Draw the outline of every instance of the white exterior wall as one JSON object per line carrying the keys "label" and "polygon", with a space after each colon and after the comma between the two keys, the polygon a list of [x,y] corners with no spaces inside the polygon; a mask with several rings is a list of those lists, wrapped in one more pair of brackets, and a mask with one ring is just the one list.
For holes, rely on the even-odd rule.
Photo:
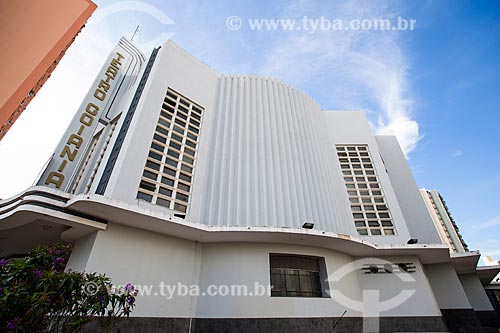
{"label": "white exterior wall", "polygon": [[[199,261],[197,243],[115,224],[109,224],[107,230],[98,232],[84,270],[88,272],[94,272],[105,273],[115,285],[123,285],[130,283],[136,285],[153,286],[152,295],[148,296],[137,297],[136,307],[133,312],[134,316],[163,317],[189,317],[193,312],[194,298],[188,296],[175,298],[168,300],[160,294],[159,283],[163,282],[167,285],[173,286],[180,282],[186,285],[197,284],[197,274],[196,270],[199,265]],[[79,241],[68,263],[67,269],[76,270],[80,267],[73,267],[73,256],[78,253]],[[155,291],[158,295],[154,296]]]}
{"label": "white exterior wall", "polygon": [[443,263],[441,264],[425,265],[425,271],[431,285],[440,309],[471,309],[472,307],[466,295],[454,268],[451,263]]}
{"label": "white exterior wall", "polygon": [[[378,315],[373,313],[374,310],[381,310],[380,316],[442,316],[438,304],[430,284],[426,276],[422,265],[416,257],[394,257],[379,258],[392,263],[400,263],[411,262],[416,267],[414,273],[373,274],[365,274],[358,272],[359,285],[362,290],[379,292],[380,305],[374,309],[374,305],[368,303],[368,316]],[[405,301],[400,304],[397,301],[399,293],[401,298],[405,300],[404,294],[412,295]],[[385,310],[386,306],[389,309]]]}
{"label": "white exterior wall", "polygon": [[[206,297],[198,300],[197,317],[316,317],[334,317],[339,316],[347,309],[346,316],[361,316],[363,310],[349,307],[349,303],[341,303],[337,302],[339,292],[353,301],[362,303],[362,290],[380,290],[380,302],[390,300],[403,290],[412,289],[416,291],[409,299],[380,313],[381,316],[440,316],[440,312],[429,284],[416,258],[406,257],[385,258],[386,259],[397,261],[413,261],[417,266],[417,271],[410,276],[416,280],[410,283],[399,280],[396,274],[365,274],[359,269],[336,282],[329,281],[329,292],[335,297],[312,298],[290,297],[260,297],[240,299],[234,298],[230,300],[226,297]],[[233,284],[244,284],[251,281],[250,276],[260,283],[269,284],[270,275],[269,270],[269,253],[280,253],[319,256],[325,258],[327,274],[331,276],[335,271],[357,259],[341,253],[317,248],[272,244],[248,244],[243,246],[235,244],[218,244],[208,251],[203,247],[203,260],[200,278],[202,288],[212,284],[219,284],[221,280]],[[211,273],[210,279],[206,276],[207,271]]]}
{"label": "white exterior wall", "polygon": [[[200,283],[202,291],[211,285],[231,284],[245,284],[252,287],[256,284],[269,286],[270,279],[269,253],[278,253],[306,255],[324,257],[326,266],[327,274],[352,261],[352,257],[341,253],[316,248],[275,244],[243,243],[219,243],[215,244],[204,244],[200,276]],[[211,296],[199,297],[196,316],[202,318],[233,317],[259,318],[294,317],[339,317],[346,308],[329,297],[316,298],[298,297],[271,297],[267,292],[266,296],[249,297]],[[334,285],[330,283],[330,292],[336,289],[356,300],[360,299],[359,287],[356,274],[352,273]],[[358,316],[362,313],[348,309],[346,316]]]}
{"label": "white exterior wall", "polygon": [[[84,251],[88,258],[84,271],[106,273],[116,285],[132,284],[153,287],[150,296],[138,296],[133,316],[164,317],[232,318],[268,317],[338,317],[347,309],[347,316],[360,316],[361,312],[340,303],[329,297],[315,298],[293,297],[271,297],[268,291],[264,296],[202,296],[176,295],[171,299],[167,299],[168,293],[161,294],[160,283],[174,287],[180,283],[186,286],[198,285],[202,293],[211,285],[247,285],[251,292],[256,283],[262,286],[270,286],[269,253],[281,253],[317,256],[325,259],[326,273],[331,276],[335,271],[357,259],[345,254],[325,249],[295,245],[256,243],[198,243],[111,223],[106,230],[97,232],[90,253]],[[416,257],[393,257],[387,259],[397,262],[413,262],[417,267],[415,273],[408,274],[416,281],[408,282],[400,280],[397,274],[365,274],[358,267],[337,282],[330,278],[328,293],[341,293],[354,301],[362,301],[361,290],[381,289],[381,301],[385,301],[397,295],[400,290],[409,289],[418,290],[406,302],[381,313],[382,316],[441,316],[428,282]],[[79,251],[88,248],[90,238],[78,241],[67,268],[79,271],[81,264]]]}
{"label": "white exterior wall", "polygon": [[469,301],[475,311],[495,311],[478,277],[474,272],[469,274],[462,274],[458,275],[460,281],[466,294]]}
{"label": "white exterior wall", "polygon": [[97,231],[80,238],[75,244],[72,253],[68,261],[66,269],[76,271],[82,272],[86,270],[87,263],[90,256],[92,252],[95,240],[98,234]]}
{"label": "white exterior wall", "polygon": [[[218,74],[204,64],[195,59],[173,43],[166,43],[160,49],[143,92],[141,99],[135,113],[104,196],[129,203],[138,203],[136,197],[145,163],[168,86],[191,99],[205,108],[201,130],[200,146],[199,151],[207,153],[211,149],[203,139],[205,128],[210,127],[210,118],[213,111],[213,107]],[[199,173],[202,178],[203,171],[197,170],[203,168],[203,153],[198,153],[197,162],[194,179],[193,192],[195,191],[196,180]],[[140,203],[158,210],[165,210],[166,208],[144,202]]]}
{"label": "white exterior wall", "polygon": [[385,167],[393,190],[396,196],[404,216],[408,230],[410,231],[411,237],[419,240],[419,243],[432,244],[437,244],[441,242],[438,232],[431,217],[428,213],[424,202],[420,194],[419,189],[404,156],[397,140],[394,136],[376,136],[382,159],[383,158]]}
{"label": "white exterior wall", "polygon": [[[340,211],[344,214],[343,219],[353,230],[350,234],[377,244],[406,244],[410,236],[405,220],[390,181],[387,174],[380,154],[379,147],[366,118],[363,112],[359,111],[325,111],[323,114],[329,139],[328,143],[333,157],[330,167],[335,170],[336,177],[335,196],[335,202],[345,208]],[[335,144],[367,144],[372,161],[374,166],[391,215],[396,231],[396,236],[359,236],[354,229],[354,225],[347,194],[335,148]]]}

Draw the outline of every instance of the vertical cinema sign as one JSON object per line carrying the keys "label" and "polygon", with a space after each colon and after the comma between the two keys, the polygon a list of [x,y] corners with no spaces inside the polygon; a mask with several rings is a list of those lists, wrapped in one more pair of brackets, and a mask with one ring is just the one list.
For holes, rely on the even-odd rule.
{"label": "vertical cinema sign", "polygon": [[120,72],[124,64],[125,57],[119,51],[115,51],[108,59],[108,63],[101,72],[94,84],[94,88],[89,93],[81,108],[81,111],[76,115],[62,140],[59,145],[50,163],[45,171],[39,181],[39,185],[43,184],[60,189],[64,189],[68,184],[69,180],[75,171],[79,160],[89,142],[93,134],[103,110],[113,95],[113,89],[120,77]]}

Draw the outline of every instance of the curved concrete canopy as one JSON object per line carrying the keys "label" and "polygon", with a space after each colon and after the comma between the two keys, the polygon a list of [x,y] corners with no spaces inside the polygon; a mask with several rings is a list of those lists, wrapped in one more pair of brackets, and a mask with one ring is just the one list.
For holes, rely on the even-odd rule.
{"label": "curved concrete canopy", "polygon": [[160,212],[149,209],[145,203],[138,201],[137,206],[109,199],[99,195],[72,195],[56,190],[44,187],[32,187],[15,197],[0,202],[0,233],[33,223],[51,222],[68,227],[59,237],[69,241],[73,241],[91,232],[106,229],[106,223],[115,223],[194,241],[207,243],[212,242],[245,242],[278,243],[311,246],[329,249],[355,256],[379,256],[412,255],[419,257],[420,261],[425,264],[451,261],[448,246],[441,244],[386,245],[378,245],[343,234],[306,229],[267,227],[241,227],[211,226],[186,220],[175,216],[173,211]]}

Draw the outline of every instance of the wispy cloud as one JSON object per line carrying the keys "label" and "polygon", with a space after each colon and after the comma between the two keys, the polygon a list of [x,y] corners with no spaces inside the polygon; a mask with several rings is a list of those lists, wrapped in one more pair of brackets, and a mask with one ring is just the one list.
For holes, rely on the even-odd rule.
{"label": "wispy cloud", "polygon": [[493,227],[499,227],[500,225],[500,216],[498,216],[491,219],[476,226],[475,230],[482,230],[487,229]]}
{"label": "wispy cloud", "polygon": [[[317,31],[312,34],[302,31],[287,32],[286,36],[280,35],[268,53],[267,62],[262,72],[280,78],[297,86],[307,83],[308,92],[317,88],[313,93],[323,107],[342,109],[361,109],[367,111],[369,118],[378,134],[393,134],[397,137],[406,155],[413,150],[420,138],[418,124],[412,117],[412,103],[409,91],[408,64],[401,46],[401,34],[412,32],[378,31],[350,31]],[[390,4],[373,1],[355,1],[344,3],[316,2],[312,4],[298,1],[289,5],[283,13],[283,17],[298,18],[308,15],[314,16],[320,13],[330,19],[339,19],[343,20],[383,18],[393,19],[402,14],[401,9]]]}
{"label": "wispy cloud", "polygon": [[453,157],[458,157],[462,155],[463,155],[463,151],[459,149],[458,149],[453,153]]}

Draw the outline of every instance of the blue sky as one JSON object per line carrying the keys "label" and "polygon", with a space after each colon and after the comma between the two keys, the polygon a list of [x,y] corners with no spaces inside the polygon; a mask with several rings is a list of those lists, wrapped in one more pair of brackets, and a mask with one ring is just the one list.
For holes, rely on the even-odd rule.
{"label": "blue sky", "polygon": [[[0,144],[1,165],[0,198],[12,196],[31,185],[61,136],[108,53],[121,35],[129,36],[139,24],[139,33],[134,39],[148,56],[153,45],[160,45],[168,35],[183,48],[218,71],[226,73],[253,73],[277,77],[308,93],[326,110],[364,110],[377,133],[396,134],[406,153],[419,186],[441,191],[469,247],[500,259],[500,176],[496,171],[500,162],[500,22],[500,1],[493,1],[246,1],[97,1],[99,7],[47,83]],[[417,20],[413,31],[346,31],[318,30],[314,32],[301,30],[251,30],[249,19],[286,19],[299,21],[304,18],[348,21],[355,19],[390,19],[393,23],[398,17]],[[241,29],[229,30],[225,22],[230,15],[241,18]]]}

